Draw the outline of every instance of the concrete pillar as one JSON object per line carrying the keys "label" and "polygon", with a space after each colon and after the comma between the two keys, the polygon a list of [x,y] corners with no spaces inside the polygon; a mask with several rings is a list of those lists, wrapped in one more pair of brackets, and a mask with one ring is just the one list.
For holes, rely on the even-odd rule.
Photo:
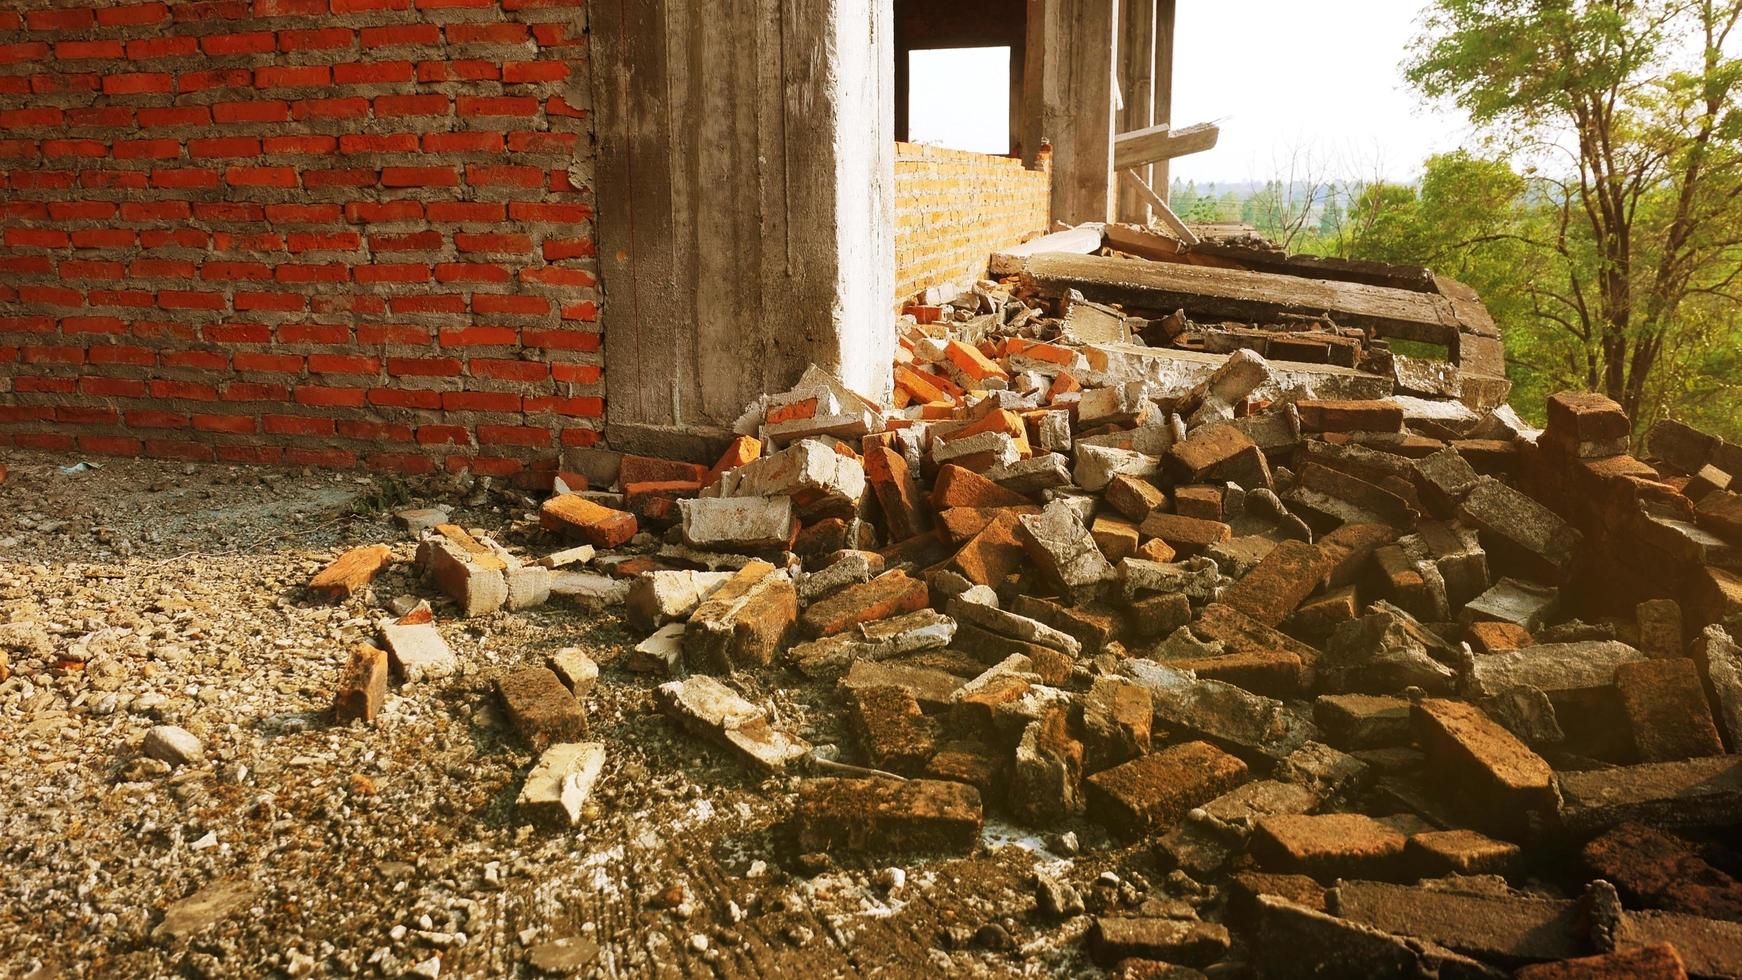
{"label": "concrete pillar", "polygon": [[[1116,133],[1123,133],[1143,129],[1154,125],[1156,13],[1161,0],[1120,0],[1120,22],[1118,40],[1118,77],[1123,106],[1116,114]],[[1117,190],[1117,218],[1124,222],[1147,225],[1150,212],[1148,201],[1126,182],[1114,179]],[[1151,179],[1152,165],[1138,168],[1139,175],[1147,181]],[[1156,188],[1157,193],[1165,193],[1165,189]]]}
{"label": "concrete pillar", "polygon": [[888,299],[893,293],[893,25],[887,0],[594,0],[589,4],[598,159],[596,169],[608,442],[612,448],[710,459],[745,406],[763,392],[784,390],[812,363],[837,373],[852,388],[872,398],[885,396],[895,340]]}
{"label": "concrete pillar", "polygon": [[1111,169],[1114,128],[1113,94],[1118,54],[1119,0],[1038,0],[1029,6],[1029,63],[1040,65],[1039,85],[1032,89],[1031,124],[1053,145],[1053,218],[1071,224],[1112,219]]}

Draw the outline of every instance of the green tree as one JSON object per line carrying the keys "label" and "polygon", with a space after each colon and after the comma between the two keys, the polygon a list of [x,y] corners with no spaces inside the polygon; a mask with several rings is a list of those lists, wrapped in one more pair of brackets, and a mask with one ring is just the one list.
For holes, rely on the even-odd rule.
{"label": "green tree", "polygon": [[[1405,68],[1405,76],[1427,96],[1450,100],[1511,146],[1569,159],[1565,174],[1540,174],[1517,226],[1504,234],[1553,260],[1551,274],[1529,283],[1535,328],[1562,331],[1563,338],[1519,337],[1519,350],[1572,355],[1576,382],[1617,399],[1638,424],[1679,404],[1687,393],[1678,389],[1718,337],[1733,338],[1742,240],[1742,118],[1737,107],[1742,61],[1726,52],[1742,14],[1742,0],[1433,0]],[[1373,220],[1396,221],[1382,208]]]}

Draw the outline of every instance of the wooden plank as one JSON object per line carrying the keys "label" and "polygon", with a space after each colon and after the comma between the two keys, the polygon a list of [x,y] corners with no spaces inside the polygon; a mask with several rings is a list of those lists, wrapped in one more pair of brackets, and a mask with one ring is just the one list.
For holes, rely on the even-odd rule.
{"label": "wooden plank", "polygon": [[1219,137],[1219,129],[1214,123],[1203,123],[1174,130],[1163,124],[1136,131],[1119,134],[1115,139],[1113,163],[1114,170],[1126,170],[1149,164],[1211,149],[1215,146]]}
{"label": "wooden plank", "polygon": [[1102,224],[1087,223],[1074,228],[1039,236],[992,255],[989,264],[989,270],[994,277],[1020,274],[1027,256],[1046,253],[1089,254],[1101,248],[1103,243]]}
{"label": "wooden plank", "polygon": [[1147,259],[1161,261],[1184,261],[1181,257],[1186,250],[1182,241],[1135,225],[1119,223],[1105,226],[1103,233],[1105,244],[1119,251]]}
{"label": "wooden plank", "polygon": [[1042,135],[1052,140],[1053,217],[1071,224],[1109,220],[1111,216],[1117,9],[1114,0],[1045,0],[1046,43],[1043,76]]}
{"label": "wooden plank", "polygon": [[1449,300],[1441,296],[1355,283],[1336,282],[1233,269],[1223,269],[1095,256],[1036,255],[1028,260],[1023,275],[1024,285],[1052,298],[1075,288],[1090,300],[1126,304],[1128,310],[1169,311],[1181,309],[1197,319],[1228,319],[1246,323],[1274,323],[1286,317],[1328,315],[1340,326],[1369,329],[1384,337],[1394,337],[1455,348],[1460,324]]}
{"label": "wooden plank", "polygon": [[1179,240],[1189,246],[1199,244],[1199,239],[1170,208],[1166,201],[1156,194],[1142,179],[1135,170],[1122,170],[1119,174],[1125,182],[1134,186],[1145,199],[1159,220],[1174,233]]}

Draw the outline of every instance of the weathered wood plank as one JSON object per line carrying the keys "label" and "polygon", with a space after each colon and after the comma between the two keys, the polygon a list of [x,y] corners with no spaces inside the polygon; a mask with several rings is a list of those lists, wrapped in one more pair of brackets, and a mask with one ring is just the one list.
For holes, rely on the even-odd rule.
{"label": "weathered wood plank", "polygon": [[1270,323],[1289,316],[1329,316],[1340,325],[1370,329],[1381,335],[1456,348],[1459,323],[1451,304],[1445,297],[1356,283],[1337,282],[1233,269],[1215,269],[1161,262],[1141,262],[1109,257],[1042,255],[1028,259],[1023,276],[1024,284],[1046,296],[1058,296],[1075,287],[1091,300],[1126,304],[1129,309],[1164,310],[1185,309],[1189,317],[1230,319],[1250,323]]}
{"label": "weathered wood plank", "polygon": [[1171,230],[1180,241],[1189,246],[1199,244],[1199,239],[1171,209],[1166,201],[1154,192],[1135,170],[1122,170],[1119,175],[1128,184],[1133,185],[1162,223]]}
{"label": "weathered wood plank", "polygon": [[1160,261],[1183,261],[1184,244],[1176,239],[1132,224],[1109,224],[1102,230],[1105,244],[1116,250],[1148,259]]}
{"label": "weathered wood plank", "polygon": [[1212,149],[1219,139],[1219,129],[1214,123],[1203,123],[1172,130],[1167,124],[1160,124],[1136,131],[1116,135],[1114,146],[1113,168],[1122,171],[1173,158]]}

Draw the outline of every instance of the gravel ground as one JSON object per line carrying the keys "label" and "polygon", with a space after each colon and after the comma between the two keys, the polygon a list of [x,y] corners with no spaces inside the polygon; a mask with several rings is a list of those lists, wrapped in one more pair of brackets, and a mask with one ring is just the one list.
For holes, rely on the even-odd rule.
{"label": "gravel ground", "polygon": [[[85,472],[63,473],[71,458],[14,452],[0,495],[0,650],[12,667],[1,687],[0,792],[0,974],[8,976],[528,976],[569,950],[580,976],[1095,975],[1078,950],[1087,917],[1050,921],[1035,910],[1033,875],[1038,866],[1078,884],[1093,910],[1162,899],[1144,856],[1098,847],[1093,857],[1059,858],[1016,830],[989,827],[987,847],[968,857],[888,868],[797,855],[783,832],[798,777],[760,779],[714,747],[676,732],[653,710],[652,680],[612,665],[633,641],[617,614],[558,599],[536,610],[461,620],[411,573],[413,542],[390,518],[402,506],[450,504],[457,523],[486,529],[512,549],[535,556],[557,548],[537,530],[528,498],[456,479],[414,484],[352,474],[111,460]],[[518,819],[513,801],[534,758],[506,726],[489,681],[498,669],[536,663],[565,645],[585,648],[604,668],[588,704],[593,738],[607,744],[608,766],[582,825],[568,832],[538,829]],[[393,689],[378,723],[334,726],[329,711],[339,667],[396,595],[429,597],[464,673],[433,684]],[[751,699],[772,704],[782,726],[818,743],[845,741],[834,696],[773,671],[731,678]],[[314,601],[303,589],[310,576],[345,547],[391,542],[397,560],[366,593],[340,605]],[[147,730],[177,724],[201,739],[204,759],[176,768],[140,754]]]}

